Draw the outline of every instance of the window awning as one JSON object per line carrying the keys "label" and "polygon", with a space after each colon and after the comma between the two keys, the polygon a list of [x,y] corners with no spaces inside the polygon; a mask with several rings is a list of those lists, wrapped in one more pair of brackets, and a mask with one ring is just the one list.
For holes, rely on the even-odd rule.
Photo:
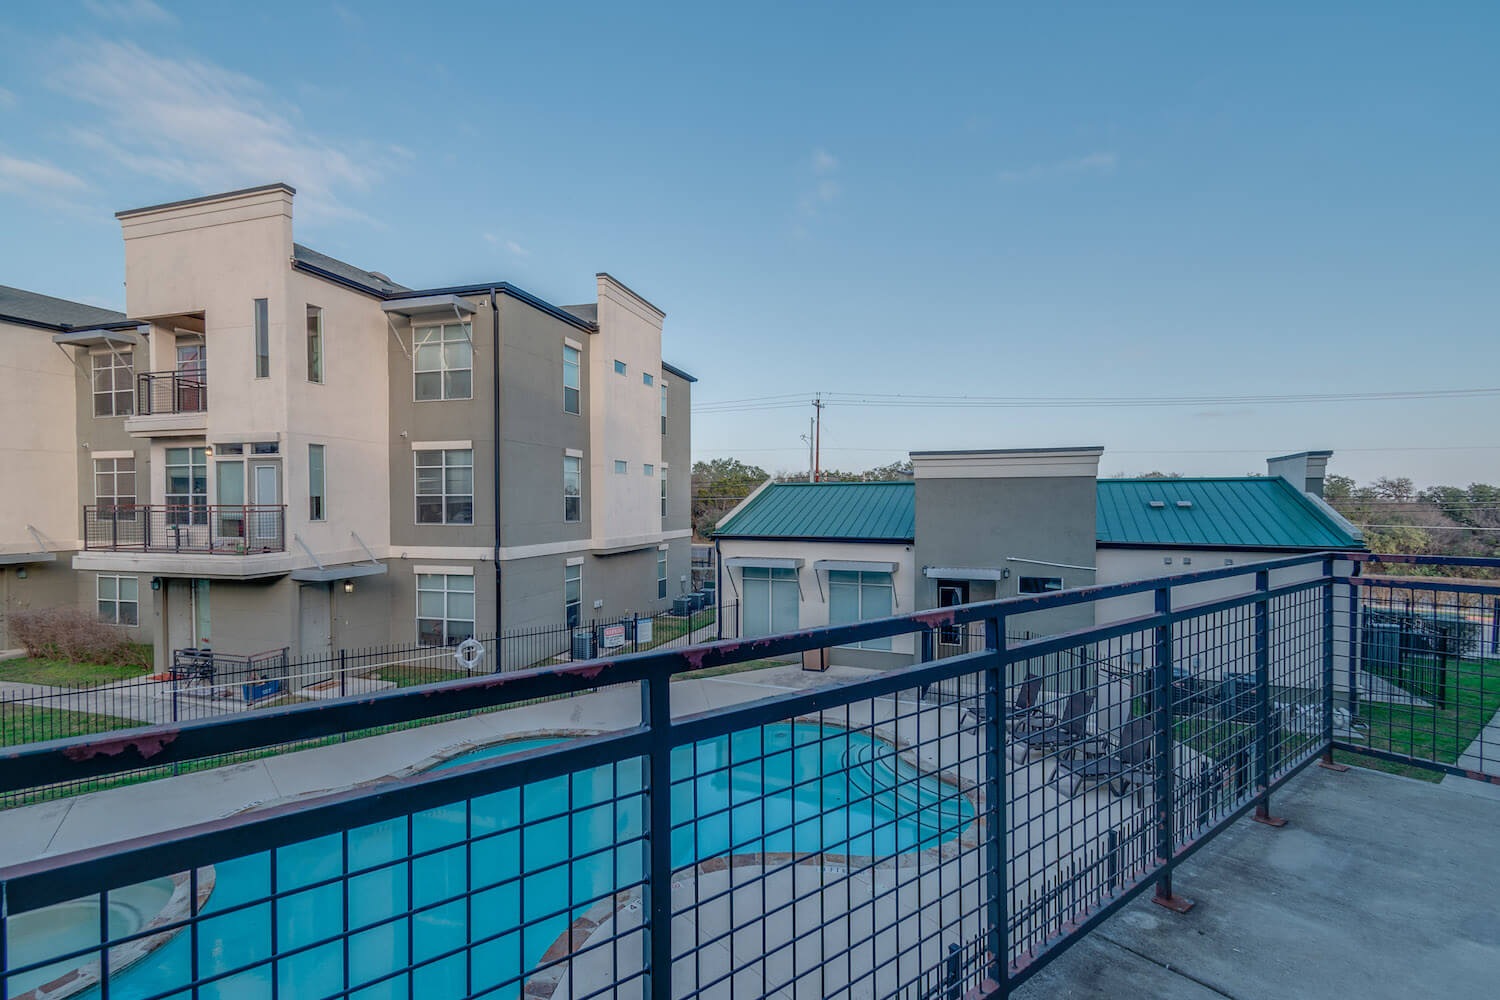
{"label": "window awning", "polygon": [[834,560],[819,560],[814,563],[814,570],[833,571],[895,573],[900,564],[890,561]]}
{"label": "window awning", "polygon": [[800,558],[786,558],[743,556],[724,559],[724,565],[728,567],[741,567],[775,569],[799,569],[804,565],[804,560]]}
{"label": "window awning", "polygon": [[97,346],[114,344],[124,346],[137,344],[140,338],[138,334],[145,327],[136,327],[134,332],[124,329],[91,328],[57,333],[52,336],[52,342],[62,346]]}
{"label": "window awning", "polygon": [[445,295],[430,295],[391,299],[382,303],[381,308],[386,312],[410,317],[434,314],[468,315],[475,312],[475,308],[469,301],[458,295],[447,294]]}
{"label": "window awning", "polygon": [[56,553],[50,552],[11,553],[0,553],[0,566],[11,565],[22,565],[57,561]]}
{"label": "window awning", "polygon": [[931,579],[984,580],[998,581],[1006,578],[1008,570],[1001,568],[983,568],[943,567],[925,566],[922,571],[924,577]]}
{"label": "window awning", "polygon": [[354,563],[314,567],[293,570],[289,575],[292,580],[300,582],[335,582],[341,580],[385,574],[387,569],[383,563],[360,562]]}

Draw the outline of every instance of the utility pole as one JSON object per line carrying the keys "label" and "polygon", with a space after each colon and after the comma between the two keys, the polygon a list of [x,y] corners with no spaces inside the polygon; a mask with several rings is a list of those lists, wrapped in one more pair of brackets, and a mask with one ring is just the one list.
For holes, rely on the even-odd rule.
{"label": "utility pole", "polygon": [[805,435],[800,435],[800,439],[808,443],[809,453],[808,483],[813,482],[814,440],[814,420],[810,417],[809,426],[809,432]]}
{"label": "utility pole", "polygon": [[812,482],[818,482],[820,474],[820,448],[821,426],[821,410],[825,406],[820,397],[815,397],[811,404],[815,407],[814,430],[814,452],[812,466]]}

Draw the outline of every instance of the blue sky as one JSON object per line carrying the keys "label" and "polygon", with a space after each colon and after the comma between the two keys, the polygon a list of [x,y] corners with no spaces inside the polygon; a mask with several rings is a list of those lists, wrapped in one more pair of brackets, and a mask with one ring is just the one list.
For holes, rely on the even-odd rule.
{"label": "blue sky", "polygon": [[[1422,482],[1500,481],[1500,398],[1225,405],[1223,396],[1500,387],[1500,207],[1499,10],[1495,5],[1293,4],[1208,13],[1205,5],[774,5],[174,3],[170,0],[62,0],[5,6],[0,24],[0,282],[96,303],[122,305],[122,250],[114,210],[280,178],[295,184],[298,240],[416,287],[504,278],[557,303],[592,299],[594,271],[609,270],[666,310],[665,356],[699,376],[698,402],[820,392],[1025,397],[1203,397],[1187,406],[1062,408],[827,407],[824,463],[846,468],[885,463],[915,448],[1105,444],[1104,474],[1160,468],[1212,475],[1261,470],[1264,455],[1307,447],[1336,448],[1333,470],[1361,478],[1404,473]],[[801,468],[809,406],[699,414],[693,427],[697,457],[731,454],[773,468]]]}

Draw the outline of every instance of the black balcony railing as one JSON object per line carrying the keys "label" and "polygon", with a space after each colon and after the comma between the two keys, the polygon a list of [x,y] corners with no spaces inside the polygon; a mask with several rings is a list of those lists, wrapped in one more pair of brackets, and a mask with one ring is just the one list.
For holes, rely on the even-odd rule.
{"label": "black balcony railing", "polygon": [[285,505],[142,505],[96,504],[84,506],[84,546],[86,550],[235,555],[285,551]]}
{"label": "black balcony railing", "polygon": [[208,401],[206,377],[200,370],[138,373],[137,378],[136,414],[140,416],[206,412]]}

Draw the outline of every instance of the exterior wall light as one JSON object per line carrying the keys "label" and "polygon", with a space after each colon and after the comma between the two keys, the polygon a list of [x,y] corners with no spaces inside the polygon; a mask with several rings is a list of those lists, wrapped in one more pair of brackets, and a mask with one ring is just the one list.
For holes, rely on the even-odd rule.
{"label": "exterior wall light", "polygon": [[28,569],[24,566],[20,566],[17,570],[16,575],[18,580],[25,580],[28,576]]}
{"label": "exterior wall light", "polygon": [[346,579],[343,584],[343,589],[346,594],[352,594],[354,591],[354,583],[352,579]]}

